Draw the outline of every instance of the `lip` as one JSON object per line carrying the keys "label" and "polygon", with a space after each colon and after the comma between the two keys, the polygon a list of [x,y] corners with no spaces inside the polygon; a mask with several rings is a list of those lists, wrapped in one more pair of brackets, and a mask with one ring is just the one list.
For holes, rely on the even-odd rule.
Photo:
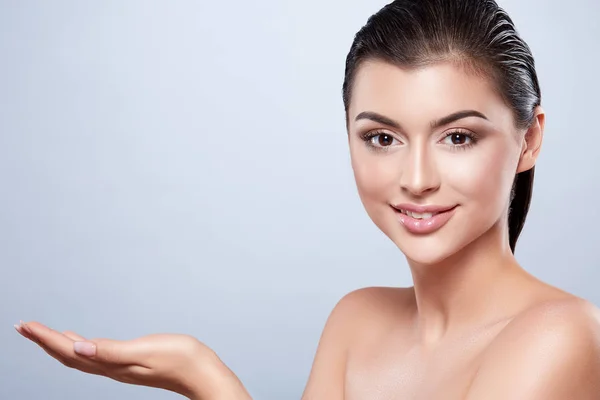
{"label": "lip", "polygon": [[[438,230],[448,222],[454,214],[457,207],[457,205],[451,206],[437,206],[433,205],[427,206],[421,206],[409,204],[392,205],[401,223],[410,233],[417,234],[429,234]],[[417,213],[437,213],[437,214],[427,219],[417,219],[403,213],[399,210],[404,210]]]}
{"label": "lip", "polygon": [[392,207],[399,211],[404,210],[416,213],[440,213],[448,211],[456,207],[456,205],[450,206],[428,205],[417,205],[406,203],[401,203],[403,204],[392,205]]}

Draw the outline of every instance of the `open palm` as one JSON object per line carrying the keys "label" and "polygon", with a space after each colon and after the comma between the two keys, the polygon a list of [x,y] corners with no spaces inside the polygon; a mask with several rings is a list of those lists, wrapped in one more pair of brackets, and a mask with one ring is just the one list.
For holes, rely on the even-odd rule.
{"label": "open palm", "polygon": [[224,398],[224,393],[232,394],[237,393],[234,398],[250,398],[237,378],[221,361],[213,351],[192,336],[180,334],[154,334],[131,340],[122,341],[107,339],[87,339],[71,331],[59,332],[49,328],[37,322],[22,323],[14,326],[20,334],[37,344],[51,356],[66,366],[91,374],[100,375],[125,383],[160,388],[175,392],[194,400]]}

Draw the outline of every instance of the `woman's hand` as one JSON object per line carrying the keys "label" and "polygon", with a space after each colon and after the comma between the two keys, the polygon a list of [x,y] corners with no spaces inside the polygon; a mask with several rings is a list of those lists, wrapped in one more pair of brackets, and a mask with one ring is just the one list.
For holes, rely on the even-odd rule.
{"label": "woman's hand", "polygon": [[121,341],[106,339],[96,339],[88,340],[73,332],[57,332],[37,322],[22,323],[14,326],[20,334],[36,343],[50,355],[64,365],[87,373],[105,376],[120,382],[164,389],[175,392],[194,400],[239,399],[251,399],[238,378],[225,365],[212,350],[191,336],[179,334],[156,334],[126,341]]}

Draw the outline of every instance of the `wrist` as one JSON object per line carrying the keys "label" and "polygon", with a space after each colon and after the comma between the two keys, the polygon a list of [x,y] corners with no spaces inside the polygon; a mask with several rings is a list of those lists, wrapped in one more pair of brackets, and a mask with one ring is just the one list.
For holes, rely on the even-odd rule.
{"label": "wrist", "polygon": [[240,379],[228,368],[222,363],[222,369],[215,380],[216,384],[214,389],[213,396],[206,400],[252,400],[252,399]]}
{"label": "wrist", "polygon": [[210,363],[203,356],[201,364],[197,366],[189,388],[187,397],[191,400],[253,400],[238,377],[221,361],[217,355],[213,353],[210,358]]}

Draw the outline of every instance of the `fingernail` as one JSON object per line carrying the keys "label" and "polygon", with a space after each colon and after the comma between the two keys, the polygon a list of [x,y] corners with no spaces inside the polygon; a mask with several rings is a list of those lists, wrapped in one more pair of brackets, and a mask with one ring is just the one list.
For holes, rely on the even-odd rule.
{"label": "fingernail", "polygon": [[96,345],[92,343],[88,342],[75,342],[74,345],[74,349],[75,353],[85,356],[90,357],[94,356],[96,353]]}

